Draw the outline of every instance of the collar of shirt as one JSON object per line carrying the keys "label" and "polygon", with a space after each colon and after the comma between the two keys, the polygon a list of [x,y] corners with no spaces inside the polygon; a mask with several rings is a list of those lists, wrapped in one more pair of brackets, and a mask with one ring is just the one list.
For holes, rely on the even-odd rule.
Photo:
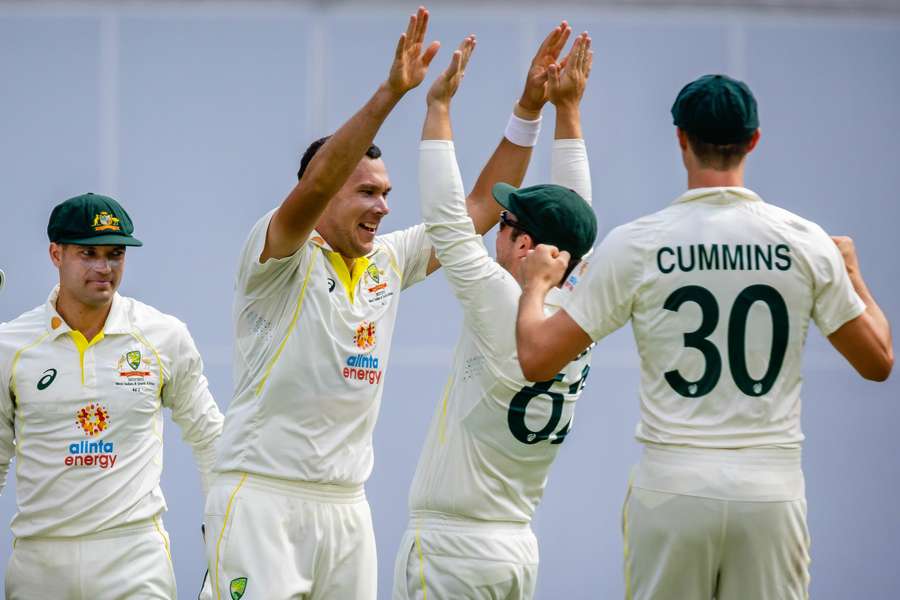
{"label": "collar of shirt", "polygon": [[[130,322],[125,305],[125,300],[116,292],[113,298],[111,308],[103,327],[102,331],[104,335],[128,333],[131,329]],[[45,307],[47,329],[53,339],[62,334],[72,331],[66,321],[61,317],[56,309],[56,304],[59,292],[59,285],[56,285],[52,290],[46,302]]]}
{"label": "collar of shirt", "polygon": [[697,188],[689,190],[674,200],[672,204],[676,204],[699,200],[727,203],[737,200],[755,201],[762,202],[761,197],[751,190],[743,187],[735,186],[727,187],[711,187]]}

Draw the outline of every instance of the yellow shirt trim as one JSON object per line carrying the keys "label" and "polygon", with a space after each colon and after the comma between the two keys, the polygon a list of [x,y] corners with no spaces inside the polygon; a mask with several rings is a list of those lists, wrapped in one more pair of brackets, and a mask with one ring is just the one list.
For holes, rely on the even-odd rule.
{"label": "yellow shirt trim", "polygon": [[262,391],[266,382],[279,358],[288,340],[296,325],[301,312],[306,289],[308,284],[311,272],[316,260],[317,253],[313,253],[308,266],[291,322],[286,333],[275,354],[267,367],[265,372],[260,382],[256,388],[257,397]]}
{"label": "yellow shirt trim", "polygon": [[73,330],[69,332],[79,352],[81,376],[81,382],[84,386],[84,357],[86,350],[100,341],[104,338],[104,333],[102,330],[95,335],[93,339],[89,342],[81,332],[76,330]]}
{"label": "yellow shirt trim", "polygon": [[361,277],[368,267],[370,260],[366,257],[360,257],[354,260],[351,273],[348,269],[343,257],[339,253],[323,248],[322,249],[335,271],[352,304],[354,300],[354,291]]}

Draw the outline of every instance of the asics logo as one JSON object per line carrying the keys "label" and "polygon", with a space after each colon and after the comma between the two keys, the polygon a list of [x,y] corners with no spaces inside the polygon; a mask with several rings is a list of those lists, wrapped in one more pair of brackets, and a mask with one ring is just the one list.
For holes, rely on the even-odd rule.
{"label": "asics logo", "polygon": [[57,369],[51,368],[43,372],[43,376],[38,380],[36,388],[41,391],[45,389],[51,385],[55,379],[57,373]]}

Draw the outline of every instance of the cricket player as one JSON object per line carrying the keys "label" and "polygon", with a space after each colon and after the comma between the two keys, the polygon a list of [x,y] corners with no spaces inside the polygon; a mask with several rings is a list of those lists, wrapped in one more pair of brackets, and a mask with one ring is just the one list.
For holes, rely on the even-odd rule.
{"label": "cricket player", "polygon": [[[378,148],[371,145],[377,130],[403,95],[422,81],[439,44],[423,45],[429,13],[421,7],[399,40],[390,74],[369,101],[326,141],[315,142],[302,159],[298,183],[282,204],[254,224],[243,250],[237,276],[235,306],[235,396],[228,410],[216,468],[218,474],[206,506],[206,537],[212,598],[289,598],[374,600],[377,568],[371,516],[363,487],[373,466],[372,435],[379,407],[400,293],[439,267],[423,225],[378,236],[379,225],[388,212],[386,197],[392,187]],[[532,150],[503,139],[483,171],[467,202],[478,229],[485,233],[499,218],[489,189],[497,181],[521,182]],[[516,132],[532,135],[538,120],[514,117]],[[560,25],[556,39],[569,27]]]}
{"label": "cricket player", "polygon": [[[420,180],[422,207],[426,230],[454,292],[464,309],[464,328],[454,356],[453,369],[434,414],[410,492],[410,521],[396,558],[393,600],[480,598],[528,599],[534,596],[538,566],[538,544],[529,524],[543,493],[550,467],[572,426],[574,405],[588,376],[590,353],[585,352],[541,382],[528,381],[515,357],[515,313],[521,289],[521,260],[540,241],[566,248],[573,257],[581,257],[591,249],[597,234],[596,218],[590,206],[591,190],[587,154],[580,127],[579,106],[591,66],[590,41],[586,33],[577,37],[561,71],[558,64],[548,65],[546,96],[556,107],[556,132],[551,165],[553,184],[517,189],[501,182],[494,187],[494,197],[504,210],[496,243],[496,261],[492,259],[466,212],[463,186],[452,142],[449,107],[475,43],[464,44],[448,69],[431,88],[420,150]],[[577,277],[572,275],[564,288],[551,290],[544,308],[551,314],[570,292]]]}
{"label": "cricket player", "polygon": [[543,298],[565,267],[566,253],[544,245],[527,258],[517,326],[517,348],[524,373],[531,379],[545,379],[583,350],[631,320],[641,360],[641,419],[635,437],[646,446],[633,474],[623,509],[626,597],[637,599],[804,599],[808,597],[809,540],[800,447],[804,439],[800,426],[801,354],[811,320],[865,379],[885,380],[894,364],[889,324],[863,282],[850,239],[829,237],[818,225],[766,202],[743,185],[746,157],[760,140],[756,101],[746,85],[723,75],[707,75],[683,87],[671,109],[690,189],[665,209],[614,229],[595,250],[587,273],[560,311],[546,319],[542,311]]}
{"label": "cricket player", "polygon": [[215,445],[224,421],[208,389],[199,354],[185,325],[177,319],[116,292],[124,274],[126,247],[143,245],[133,235],[133,223],[123,208],[114,199],[93,193],[70,198],[53,209],[49,222],[50,258],[59,271],[59,283],[44,304],[0,326],[0,485],[5,479],[11,458],[15,456],[17,511],[10,524],[16,541],[6,569],[5,597],[10,600],[63,599],[175,599],[176,587],[168,537],[160,517],[167,507],[159,485],[163,458],[163,407],[168,407],[195,455],[204,493],[215,458]]}

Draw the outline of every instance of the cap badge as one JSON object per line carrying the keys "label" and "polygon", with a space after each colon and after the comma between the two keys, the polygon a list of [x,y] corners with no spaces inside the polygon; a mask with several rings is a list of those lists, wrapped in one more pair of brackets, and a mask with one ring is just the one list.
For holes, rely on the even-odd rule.
{"label": "cap badge", "polygon": [[106,211],[102,211],[95,215],[92,225],[94,231],[120,231],[121,229],[119,225],[119,219]]}

